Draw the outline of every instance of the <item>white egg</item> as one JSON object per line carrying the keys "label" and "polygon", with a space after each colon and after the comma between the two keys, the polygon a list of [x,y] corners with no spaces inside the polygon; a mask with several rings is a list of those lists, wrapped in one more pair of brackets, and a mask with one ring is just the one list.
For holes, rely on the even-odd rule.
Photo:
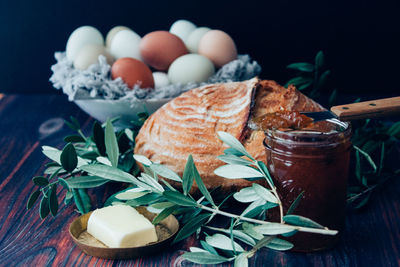
{"label": "white egg", "polygon": [[174,22],[171,27],[169,32],[176,35],[182,39],[185,42],[187,38],[192,31],[196,29],[196,24],[195,26],[192,22],[185,20],[179,20],[175,22]]}
{"label": "white egg", "polygon": [[90,65],[98,63],[98,59],[99,55],[102,55],[106,57],[107,63],[111,65],[113,62],[113,58],[103,45],[91,44],[89,44],[85,46],[81,48],[81,49],[76,56],[73,62],[74,68],[82,70],[86,70]]}
{"label": "white egg", "polygon": [[207,58],[203,56],[196,54],[188,54],[178,58],[173,62],[169,68],[168,72],[168,76],[171,83],[176,84],[180,83],[185,84],[191,82],[204,82],[208,80],[210,76],[211,76],[215,73],[215,69],[213,63]]}
{"label": "white egg", "polygon": [[110,49],[111,54],[117,59],[125,57],[136,58],[134,59],[142,60],[140,54],[139,46],[141,39],[139,35],[134,32],[130,30],[122,30],[115,34],[115,35],[112,40],[111,44]]}
{"label": "white egg", "polygon": [[153,76],[155,87],[155,88],[159,88],[164,87],[170,84],[170,82],[167,74],[163,72],[153,72]]}
{"label": "white egg", "polygon": [[108,32],[108,33],[106,37],[106,47],[109,48],[111,47],[111,43],[115,35],[119,32],[123,30],[130,30],[131,32],[131,29],[125,26],[117,26],[113,28]]}
{"label": "white egg", "polygon": [[211,30],[210,28],[206,27],[199,27],[190,33],[185,43],[187,47],[191,53],[197,53],[198,49],[198,46],[201,39],[207,32]]}
{"label": "white egg", "polygon": [[78,28],[70,35],[66,47],[66,54],[67,58],[71,61],[74,61],[75,57],[78,53],[80,49],[86,45],[91,44],[105,45],[104,44],[104,40],[102,34],[95,28],[91,26],[83,26]]}

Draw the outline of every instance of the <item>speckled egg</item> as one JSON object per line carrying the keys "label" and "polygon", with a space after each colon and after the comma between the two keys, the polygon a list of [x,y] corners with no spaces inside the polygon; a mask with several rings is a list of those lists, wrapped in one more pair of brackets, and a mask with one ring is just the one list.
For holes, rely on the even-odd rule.
{"label": "speckled egg", "polygon": [[198,53],[208,58],[213,62],[216,67],[221,67],[227,63],[237,58],[237,50],[234,42],[230,36],[226,33],[222,31],[218,30],[211,30],[206,33],[201,39],[198,48]]}
{"label": "speckled egg", "polygon": [[207,58],[201,55],[195,54],[189,54],[180,57],[173,62],[169,68],[168,72],[168,76],[171,83],[176,84],[185,84],[191,82],[204,82],[208,80],[210,76],[211,76],[215,73],[215,69],[213,63]]}
{"label": "speckled egg", "polygon": [[110,53],[109,53],[103,45],[90,44],[85,46],[78,52],[78,53],[75,57],[73,64],[76,69],[85,70],[91,65],[94,64],[98,63],[98,59],[99,55],[102,55],[106,57],[107,63],[111,65],[112,64],[114,60]]}
{"label": "speckled egg", "polygon": [[170,33],[166,31],[156,31],[148,34],[143,37],[140,43],[140,53],[142,58],[144,62],[157,70],[166,71],[172,62],[177,58],[183,55],[188,53],[187,49],[185,45],[181,39],[175,35]]}
{"label": "speckled egg", "polygon": [[112,79],[117,79],[115,78],[121,77],[124,82],[128,85],[128,87],[132,89],[134,85],[139,84],[141,88],[154,88],[154,81],[152,73],[148,66],[142,62],[136,59],[132,58],[120,58],[113,64],[111,69]]}

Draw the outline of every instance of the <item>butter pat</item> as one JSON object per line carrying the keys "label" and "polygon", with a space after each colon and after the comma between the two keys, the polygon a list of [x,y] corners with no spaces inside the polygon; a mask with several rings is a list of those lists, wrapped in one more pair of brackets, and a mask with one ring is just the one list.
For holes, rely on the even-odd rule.
{"label": "butter pat", "polygon": [[154,225],[146,218],[132,207],[125,205],[117,205],[115,206],[110,206],[93,211],[88,221],[87,232],[110,248],[118,248],[142,246],[158,240]]}

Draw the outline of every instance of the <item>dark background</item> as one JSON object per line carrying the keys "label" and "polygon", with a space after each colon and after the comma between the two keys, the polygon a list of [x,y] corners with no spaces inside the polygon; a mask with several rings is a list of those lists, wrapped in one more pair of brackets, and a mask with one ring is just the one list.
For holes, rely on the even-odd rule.
{"label": "dark background", "polygon": [[247,53],[260,63],[263,69],[261,77],[283,83],[294,74],[284,68],[289,63],[300,61],[312,61],[318,50],[323,50],[330,68],[333,73],[333,79],[340,92],[360,94],[377,92],[381,95],[398,95],[399,89],[400,32],[399,1],[239,1],[196,1],[192,0],[180,1],[107,1],[103,0],[91,1],[10,1],[0,0],[0,92],[15,93],[57,93],[48,81],[51,74],[50,66],[55,63],[53,56],[54,51],[64,51],[67,39],[74,29],[83,25],[91,25],[97,28],[105,35],[110,28],[117,25],[125,25],[130,27],[142,36],[151,31],[163,29],[167,30],[176,19],[187,19],[199,26],[205,26],[226,31],[233,37],[240,53]]}

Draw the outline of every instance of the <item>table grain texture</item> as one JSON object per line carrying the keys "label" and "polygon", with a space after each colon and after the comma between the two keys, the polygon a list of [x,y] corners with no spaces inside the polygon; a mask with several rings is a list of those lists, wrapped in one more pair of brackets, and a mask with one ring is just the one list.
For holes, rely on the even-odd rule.
{"label": "table grain texture", "polygon": [[[25,210],[27,199],[35,187],[31,180],[33,176],[41,175],[44,170],[45,157],[41,152],[41,145],[48,145],[62,148],[64,144],[63,137],[73,132],[65,126],[53,133],[44,133],[39,131],[40,126],[51,118],[68,118],[72,115],[78,118],[86,132],[90,130],[93,120],[74,104],[68,101],[66,96],[56,95],[0,95],[0,266],[199,266],[182,259],[181,255],[191,246],[198,245],[198,241],[193,236],[150,257],[130,260],[105,260],[86,255],[75,246],[68,234],[69,223],[79,215],[72,206],[60,205],[59,214],[54,218],[50,215],[42,221],[38,215],[38,201],[30,211]],[[356,212],[352,211],[347,213],[346,226],[340,244],[333,249],[316,253],[308,253],[280,252],[262,248],[250,261],[248,266],[362,266],[400,266],[400,180],[398,176],[387,186],[375,193],[370,204],[365,209]],[[91,191],[92,200],[99,207],[114,188],[105,186],[95,194]],[[58,195],[60,204],[65,193],[59,188]],[[226,264],[221,266],[233,266],[233,264]]]}

